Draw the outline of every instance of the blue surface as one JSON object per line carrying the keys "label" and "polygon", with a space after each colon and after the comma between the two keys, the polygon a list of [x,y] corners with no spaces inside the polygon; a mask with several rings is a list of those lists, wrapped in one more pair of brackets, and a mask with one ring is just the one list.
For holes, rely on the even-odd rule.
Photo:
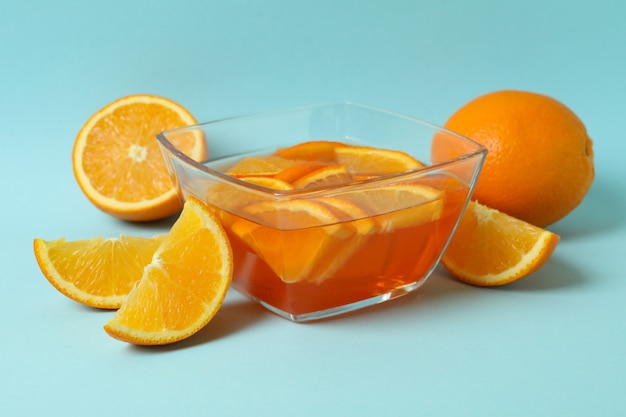
{"label": "blue surface", "polygon": [[[0,113],[3,124],[2,145],[1,264],[0,415],[130,416],[149,415],[286,416],[358,415],[429,416],[614,416],[626,414],[626,321],[625,190],[624,99],[626,91],[625,2],[615,1],[439,1],[134,1],[84,2],[11,1],[0,8]],[[101,329],[112,313],[87,309],[58,294],[41,275],[32,252],[32,239],[111,237],[120,233],[149,235],[166,230],[168,223],[137,225],[117,221],[98,211],[84,197],[73,179],[70,155],[75,136],[86,119],[100,107],[120,96],[140,92],[164,95],[183,103],[201,120],[301,105],[351,100],[410,114],[441,124],[459,106],[479,94],[502,88],[526,89],[548,94],[564,102],[582,118],[595,142],[597,178],[585,202],[552,229],[563,237],[550,263],[529,278],[504,288],[482,289],[459,284],[439,269],[421,291],[385,305],[328,321],[299,325],[280,319],[232,291],[215,319],[195,337],[173,346],[151,349],[133,347],[112,339]]]}

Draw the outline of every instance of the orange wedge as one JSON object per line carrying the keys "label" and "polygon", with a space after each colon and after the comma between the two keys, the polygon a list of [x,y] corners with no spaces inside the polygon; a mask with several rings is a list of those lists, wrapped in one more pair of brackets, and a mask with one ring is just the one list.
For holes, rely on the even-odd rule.
{"label": "orange wedge", "polygon": [[362,175],[381,175],[401,172],[422,167],[423,164],[407,153],[400,151],[361,146],[337,146],[334,150],[337,162],[341,164],[345,164],[350,172]]}
{"label": "orange wedge", "polygon": [[113,337],[134,344],[149,345],[168,344],[187,338],[200,330],[214,317],[223,302],[232,279],[233,265],[231,248],[226,234],[217,219],[204,203],[194,197],[189,197],[181,214],[154,254],[152,261],[144,270],[141,279],[125,300],[115,315],[104,327],[107,333]]}
{"label": "orange wedge", "polygon": [[352,202],[343,198],[333,197],[321,197],[314,200],[323,204],[330,208],[332,212],[336,215],[339,221],[346,222],[350,222],[349,224],[357,229],[358,234],[364,236],[369,235],[375,232],[377,228],[376,222],[370,217],[368,213]]}
{"label": "orange wedge", "polygon": [[311,277],[316,265],[330,265],[337,251],[354,233],[354,229],[344,224],[338,223],[338,218],[326,205],[310,200],[299,199],[293,200],[262,202],[246,207],[245,211],[255,222],[242,219],[235,222],[231,228],[232,232],[248,245],[253,252],[263,259],[279,278],[288,283],[298,282]]}
{"label": "orange wedge", "polygon": [[560,239],[558,235],[475,202],[470,202],[460,223],[442,259],[443,266],[460,280],[467,283],[480,286],[495,286],[510,283],[525,277],[538,269],[550,258]]}
{"label": "orange wedge", "polygon": [[293,183],[295,187],[299,189],[323,187],[351,182],[352,178],[345,165],[341,164],[342,165],[332,165],[323,167],[309,173],[301,177]]}
{"label": "orange wedge", "polygon": [[282,148],[276,151],[275,155],[285,158],[292,159],[315,161],[325,161],[330,162],[335,160],[335,148],[338,146],[346,146],[345,144],[335,141],[318,140],[303,142],[286,148]]}
{"label": "orange wedge", "polygon": [[39,266],[44,275],[57,290],[71,299],[88,306],[107,309],[118,309],[126,296],[141,277],[144,266],[150,262],[155,251],[163,239],[163,235],[152,238],[134,237],[121,235],[119,238],[105,239],[99,237],[85,240],[67,241],[63,238],[50,241],[34,239],[34,253]]}
{"label": "orange wedge", "polygon": [[[82,191],[95,206],[116,217],[127,220],[146,221],[167,217],[179,211],[182,207],[175,185],[169,175],[155,136],[164,130],[196,123],[195,118],[182,106],[166,98],[143,94],[124,97],[105,106],[89,118],[76,137],[73,149],[72,158],[74,175]],[[206,143],[200,134],[189,134],[176,138],[174,145],[194,160],[202,160],[207,157]]]}

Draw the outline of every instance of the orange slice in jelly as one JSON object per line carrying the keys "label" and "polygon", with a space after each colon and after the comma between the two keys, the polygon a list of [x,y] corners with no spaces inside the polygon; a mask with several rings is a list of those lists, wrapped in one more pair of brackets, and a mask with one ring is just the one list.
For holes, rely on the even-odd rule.
{"label": "orange slice in jelly", "polygon": [[299,189],[325,187],[340,184],[348,183],[352,181],[352,177],[348,171],[345,165],[330,165],[318,169],[300,178],[294,182],[294,186]]}
{"label": "orange slice in jelly", "polygon": [[281,280],[288,283],[298,282],[306,279],[318,280],[313,274],[325,272],[336,260],[337,254],[341,247],[349,243],[356,229],[342,223],[338,223],[338,218],[326,205],[310,200],[300,199],[294,200],[263,202],[248,206],[244,210],[251,220],[239,219],[231,227],[232,232],[248,245],[250,249],[266,262],[266,263]]}
{"label": "orange slice in jelly", "polygon": [[288,190],[292,190],[294,187],[288,182],[282,180],[275,177],[264,177],[260,176],[258,177],[253,176],[249,177],[245,177],[239,178],[243,181],[247,182],[267,188],[275,190],[281,190],[283,191]]}
{"label": "orange slice in jelly", "polygon": [[318,161],[303,161],[296,164],[286,168],[273,177],[287,182],[292,183],[304,176],[310,173],[319,169],[330,165],[330,162]]}
{"label": "orange slice in jelly", "polygon": [[279,149],[274,154],[283,158],[294,159],[316,161],[335,161],[335,148],[339,146],[347,146],[341,142],[322,140],[321,140],[303,142],[289,147]]}
{"label": "orange slice in jelly", "polygon": [[269,155],[271,156],[265,156],[245,157],[240,160],[225,172],[227,174],[234,177],[257,176],[273,176],[285,169],[300,162],[300,161]]}
{"label": "orange slice in jelly", "polygon": [[336,249],[337,251],[332,262],[318,265],[310,275],[310,280],[318,284],[331,277],[338,271],[352,255],[367,242],[370,237],[377,232],[378,224],[363,210],[352,202],[341,198],[333,197],[322,197],[315,200],[325,205],[346,225],[354,229],[354,233],[349,240]]}
{"label": "orange slice in jelly", "polygon": [[321,203],[329,208],[337,217],[340,221],[345,222],[356,229],[356,231],[359,235],[364,236],[375,233],[378,226],[376,222],[372,219],[368,213],[352,202],[346,199],[337,197],[321,197],[314,200]]}
{"label": "orange slice in jelly", "polygon": [[334,150],[337,162],[341,164],[345,164],[350,172],[362,175],[382,175],[402,172],[424,166],[422,163],[410,155],[401,151],[362,146],[337,146]]}
{"label": "orange slice in jelly", "polygon": [[382,231],[388,231],[415,226],[439,219],[442,215],[444,203],[443,201],[444,191],[418,184],[409,184],[403,183],[342,193],[337,196],[348,200],[359,206],[378,222]]}

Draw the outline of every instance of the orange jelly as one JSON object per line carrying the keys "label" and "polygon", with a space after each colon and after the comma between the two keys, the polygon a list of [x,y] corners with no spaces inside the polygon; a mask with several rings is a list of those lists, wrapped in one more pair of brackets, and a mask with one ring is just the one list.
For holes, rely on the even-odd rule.
{"label": "orange jelly", "polygon": [[[281,189],[262,198],[235,188],[224,190],[224,183],[208,191],[207,200],[217,211],[230,238],[234,259],[233,285],[238,291],[255,299],[280,314],[296,318],[323,313],[362,302],[370,304],[372,299],[410,291],[421,284],[436,264],[466,202],[469,186],[451,173],[436,171],[396,182],[367,181],[387,174],[354,171],[353,167],[330,161],[325,148],[325,158],[318,166],[308,161],[299,166],[297,160],[287,163],[276,159],[278,154],[237,164],[234,169],[240,178],[254,176],[254,167],[263,165],[261,176],[279,179]],[[306,183],[293,173],[312,176],[311,170],[318,169],[310,193],[298,190],[297,184]],[[334,180],[351,186],[334,188],[332,193],[327,192]],[[315,193],[316,187],[324,187],[324,193]],[[423,165],[415,160],[416,167]]]}

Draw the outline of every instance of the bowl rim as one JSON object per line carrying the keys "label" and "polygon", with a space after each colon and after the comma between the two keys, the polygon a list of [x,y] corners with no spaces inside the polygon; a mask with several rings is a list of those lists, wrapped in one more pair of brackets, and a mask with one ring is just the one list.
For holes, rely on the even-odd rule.
{"label": "bowl rim", "polygon": [[[156,135],[157,142],[170,153],[186,165],[240,188],[251,189],[277,197],[285,196],[285,197],[320,194],[333,190],[347,190],[361,187],[365,184],[394,182],[404,178],[420,175],[468,159],[479,157],[479,168],[476,172],[480,171],[488,152],[485,146],[465,136],[444,127],[420,118],[403,113],[351,101],[341,101],[322,104],[316,104],[258,112],[226,117],[165,130]],[[247,182],[229,175],[193,159],[176,147],[167,137],[168,133],[177,132],[192,131],[209,125],[233,121],[267,117],[274,115],[340,106],[358,108],[374,112],[386,114],[421,124],[457,137],[475,146],[476,149],[471,152],[435,163],[409,170],[343,184],[304,189],[280,190],[271,189],[260,185]],[[475,173],[474,178],[479,174]]]}

